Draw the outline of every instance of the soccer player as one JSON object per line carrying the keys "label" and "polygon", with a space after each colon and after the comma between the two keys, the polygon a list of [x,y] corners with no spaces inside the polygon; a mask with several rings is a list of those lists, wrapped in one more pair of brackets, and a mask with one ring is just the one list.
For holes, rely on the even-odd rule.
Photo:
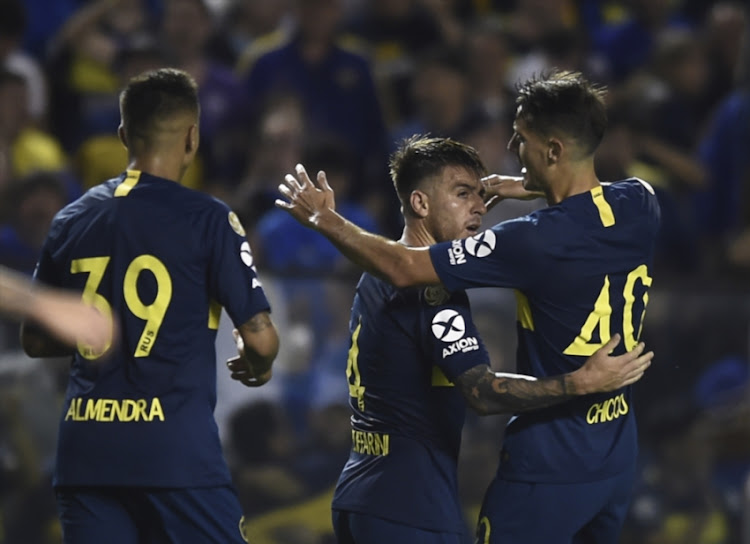
{"label": "soccer player", "polygon": [[[196,83],[184,71],[161,69],[132,78],[120,95],[121,123],[118,133],[129,154],[129,165],[124,173],[95,187],[59,212],[52,224],[37,267],[36,278],[49,284],[81,290],[83,300],[120,320],[119,341],[105,357],[89,346],[79,344],[73,360],[61,419],[54,482],[65,543],[241,543],[241,511],[221,449],[213,411],[216,400],[215,336],[222,305],[237,327],[236,338],[239,355],[228,363],[233,378],[250,387],[267,382],[278,347],[278,335],[269,315],[270,308],[257,277],[250,248],[238,218],[224,203],[178,184],[198,149],[199,110]],[[21,333],[24,347],[30,356],[55,355],[54,345],[26,326]]]}
{"label": "soccer player", "polygon": [[[299,180],[290,175],[279,189],[289,199],[276,202],[302,222],[324,234],[361,267],[399,287],[442,284],[450,291],[483,286],[507,287],[517,289],[519,345],[517,366],[520,372],[542,378],[573,370],[617,333],[622,336],[626,350],[638,344],[648,299],[655,237],[660,213],[652,188],[639,178],[608,184],[599,183],[594,167],[594,154],[606,127],[605,93],[578,73],[556,72],[547,77],[531,79],[520,87],[514,129],[509,145],[523,165],[523,188],[544,192],[549,206],[517,219],[504,222],[469,238],[439,243],[428,248],[410,248],[363,231],[335,213],[334,197],[320,171],[316,188],[300,164],[297,169]],[[486,494],[478,526],[479,543],[616,543],[629,502],[637,455],[636,425],[630,386],[610,393],[584,396],[561,405],[512,417],[505,434],[497,475]],[[488,387],[488,374],[477,371],[471,390]],[[487,199],[500,195],[504,183],[487,183]]]}
{"label": "soccer player", "polygon": [[42,326],[59,340],[67,345],[74,345],[78,342],[91,346],[98,351],[103,351],[112,339],[112,320],[81,300],[80,295],[36,285],[20,274],[0,265],[0,313],[18,319],[28,319]]}
{"label": "soccer player", "polygon": [[[466,293],[461,290],[450,293],[441,286],[399,289],[365,272],[357,287],[350,322],[352,340],[346,369],[352,413],[352,451],[338,483],[333,502],[334,529],[340,544],[369,544],[415,542],[440,544],[465,543],[467,538],[457,492],[457,463],[466,402],[480,414],[519,412],[544,408],[588,393],[616,390],[639,379],[654,354],[641,355],[643,345],[620,357],[607,357],[621,339],[616,334],[580,368],[570,368],[570,373],[540,378],[492,372],[486,351],[473,322]],[[402,206],[405,227],[399,243],[407,247],[421,247],[477,234],[486,209],[481,178],[485,169],[473,148],[449,139],[412,136],[391,157],[391,175]]]}

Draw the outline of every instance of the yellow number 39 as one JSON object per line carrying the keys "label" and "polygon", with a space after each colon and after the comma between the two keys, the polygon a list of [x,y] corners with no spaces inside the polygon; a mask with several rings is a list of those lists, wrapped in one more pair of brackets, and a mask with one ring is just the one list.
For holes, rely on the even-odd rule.
{"label": "yellow number 39", "polygon": [[[172,297],[172,281],[166,266],[157,258],[152,255],[140,255],[131,261],[124,276],[123,289],[125,303],[134,316],[145,321],[145,325],[135,350],[134,357],[145,357],[149,355],[156,339]],[[82,299],[95,307],[104,314],[111,317],[112,311],[109,301],[102,295],[97,292],[111,257],[92,257],[73,260],[71,264],[71,273],[89,273],[83,291]],[[149,304],[145,304],[140,297],[137,288],[137,282],[140,275],[145,270],[150,271],[156,279],[157,287],[156,298]],[[81,355],[88,359],[95,359],[101,355],[87,346],[79,344],[77,349]]]}
{"label": "yellow number 39", "polygon": [[[562,352],[568,355],[589,356],[605,344],[611,337],[610,319],[612,314],[612,307],[610,303],[610,286],[609,277],[607,276],[592,311],[587,318],[579,333],[571,344]],[[633,308],[635,301],[635,284],[638,279],[646,288],[651,285],[652,279],[648,274],[647,265],[641,265],[628,274],[623,291],[624,302],[623,311],[623,336],[626,350],[632,350],[636,345],[641,332],[645,309],[648,303],[648,292],[643,294],[643,311],[639,321],[639,329],[636,334],[633,318]],[[591,342],[595,328],[599,329],[599,342]]]}

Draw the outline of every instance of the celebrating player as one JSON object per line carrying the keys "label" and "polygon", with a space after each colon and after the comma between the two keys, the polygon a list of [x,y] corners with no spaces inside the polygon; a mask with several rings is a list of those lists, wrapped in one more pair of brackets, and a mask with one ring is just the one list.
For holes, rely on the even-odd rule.
{"label": "celebrating player", "polygon": [[[54,480],[65,543],[201,542],[222,544],[244,542],[239,530],[241,511],[222,453],[213,411],[216,400],[215,336],[222,305],[236,325],[239,356],[229,363],[233,378],[250,387],[267,382],[278,347],[278,335],[269,315],[269,306],[253,266],[253,258],[241,223],[224,203],[178,184],[198,149],[199,110],[196,83],[180,70],[162,69],[133,78],[119,96],[122,122],[118,132],[129,153],[128,171],[92,189],[57,214],[42,251],[35,277],[49,284],[81,290],[83,300],[120,321],[119,343],[104,357],[95,347],[79,343],[73,361],[60,429]],[[23,327],[24,347],[31,356],[52,355],[54,346],[30,327]]]}
{"label": "celebrating player", "polygon": [[[621,340],[616,334],[580,368],[570,368],[570,373],[536,379],[526,376],[495,373],[489,367],[488,355],[474,325],[465,291],[449,292],[442,287],[398,289],[365,272],[357,288],[350,323],[352,342],[346,369],[352,413],[352,452],[338,483],[333,502],[334,529],[341,544],[361,544],[390,542],[465,543],[467,538],[457,492],[457,462],[466,401],[481,414],[504,413],[541,409],[588,393],[617,390],[641,377],[653,354],[640,355],[643,345],[620,357],[607,357]],[[399,243],[406,247],[423,247],[476,234],[486,209],[481,178],[485,169],[473,148],[449,139],[414,137],[404,142],[391,159],[391,175],[402,205],[405,227]]]}
{"label": "celebrating player", "polygon": [[[348,257],[367,270],[399,287],[442,284],[450,291],[487,286],[508,287],[518,289],[519,372],[541,378],[571,371],[619,332],[627,350],[638,344],[652,280],[650,270],[659,218],[659,206],[650,185],[635,178],[612,184],[601,184],[594,170],[594,154],[606,127],[604,92],[577,73],[557,72],[545,78],[533,79],[520,86],[514,130],[508,147],[516,152],[524,170],[522,183],[525,189],[543,191],[550,207],[499,224],[470,238],[440,243],[427,248],[411,248],[365,232],[335,213],[333,195],[321,171],[316,188],[302,167],[279,188],[289,200],[276,203],[305,224],[325,234]],[[520,542],[529,543],[616,542],[628,507],[637,456],[636,426],[630,386],[608,394],[581,397],[565,404],[520,415],[509,421],[497,474],[486,495],[478,526],[478,538],[481,543]],[[488,184],[487,199],[500,195],[508,183]],[[540,524],[538,514],[544,512],[544,522]]]}

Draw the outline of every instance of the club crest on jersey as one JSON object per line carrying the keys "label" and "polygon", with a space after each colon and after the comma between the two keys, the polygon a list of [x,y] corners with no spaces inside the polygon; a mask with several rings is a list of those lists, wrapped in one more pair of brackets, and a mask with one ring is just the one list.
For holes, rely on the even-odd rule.
{"label": "club crest on jersey", "polygon": [[464,264],[466,260],[463,247],[461,240],[453,240],[449,249],[449,261],[451,265],[457,265]]}
{"label": "club crest on jersey", "polygon": [[235,212],[230,211],[228,215],[228,220],[231,227],[237,234],[241,236],[245,236],[246,232],[239,219]]}
{"label": "club crest on jersey", "polygon": [[450,298],[450,294],[444,287],[440,286],[433,286],[425,288],[424,293],[424,299],[427,304],[431,306],[436,306],[441,305],[447,302]]}
{"label": "club crest on jersey", "polygon": [[496,242],[496,234],[491,230],[486,230],[478,234],[465,240],[465,248],[467,253],[478,258],[482,258],[487,256],[494,250]]}

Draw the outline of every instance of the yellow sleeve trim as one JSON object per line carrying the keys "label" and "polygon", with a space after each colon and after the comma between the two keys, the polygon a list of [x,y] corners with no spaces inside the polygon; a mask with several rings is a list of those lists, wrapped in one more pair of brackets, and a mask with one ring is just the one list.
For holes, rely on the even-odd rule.
{"label": "yellow sleeve trim", "polygon": [[604,227],[609,227],[615,224],[615,218],[611,207],[604,197],[602,187],[600,186],[591,190],[593,202],[596,206],[599,212],[600,218]]}
{"label": "yellow sleeve trim", "polygon": [[134,170],[126,170],[126,177],[123,182],[118,185],[115,190],[114,195],[116,197],[120,197],[127,196],[134,186],[138,183],[141,173],[140,171]]}
{"label": "yellow sleeve trim", "polygon": [[208,326],[209,329],[218,330],[220,323],[220,319],[222,311],[222,305],[218,302],[214,300],[211,300],[209,305]]}

